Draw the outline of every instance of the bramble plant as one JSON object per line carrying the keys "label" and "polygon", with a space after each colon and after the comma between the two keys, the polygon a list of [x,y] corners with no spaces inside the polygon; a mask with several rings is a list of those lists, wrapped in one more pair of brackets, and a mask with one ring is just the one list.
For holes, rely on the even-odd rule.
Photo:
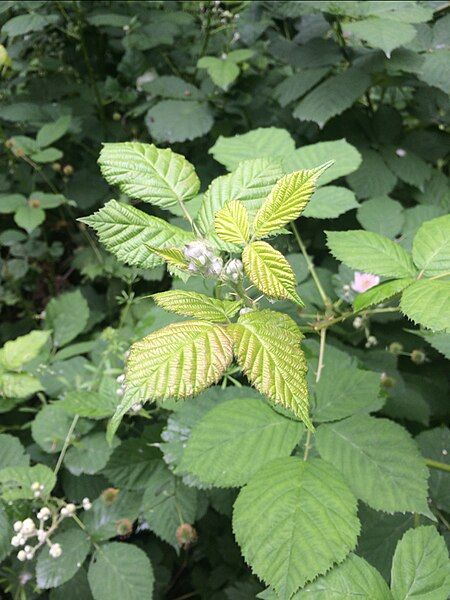
{"label": "bramble plant", "polygon": [[450,206],[449,179],[450,9],[448,1],[315,1],[95,2],[0,2],[0,600],[445,600],[449,597],[450,455],[448,360],[450,356]]}

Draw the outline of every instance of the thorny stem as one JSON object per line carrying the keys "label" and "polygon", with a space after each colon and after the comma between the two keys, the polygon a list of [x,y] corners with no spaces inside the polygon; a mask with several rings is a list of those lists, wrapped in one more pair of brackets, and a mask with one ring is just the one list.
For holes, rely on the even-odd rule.
{"label": "thorny stem", "polygon": [[313,263],[307,252],[306,247],[300,235],[296,225],[293,221],[290,226],[293,232],[297,242],[304,257],[307,264],[308,269],[312,277],[323,302],[326,308],[331,307],[331,301],[327,295],[321,283],[316,271]]}

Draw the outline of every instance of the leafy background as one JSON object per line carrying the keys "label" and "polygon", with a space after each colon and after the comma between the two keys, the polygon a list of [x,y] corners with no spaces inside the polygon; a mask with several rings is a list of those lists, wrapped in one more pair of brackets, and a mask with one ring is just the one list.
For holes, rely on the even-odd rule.
{"label": "leafy background", "polygon": [[[322,565],[299,536],[294,547],[309,558],[299,572],[289,572],[281,584],[270,570],[274,557],[257,556],[260,512],[252,512],[253,499],[280,472],[288,485],[294,455],[303,454],[302,429],[265,408],[256,392],[225,379],[226,390],[212,389],[193,402],[164,409],[149,405],[135,418],[125,418],[111,448],[105,441],[106,420],[114,412],[125,353],[131,342],[175,320],[145,296],[181,285],[159,266],[125,266],[100,246],[96,237],[78,218],[94,212],[111,199],[128,200],[105,183],[96,162],[103,143],[135,140],[173,148],[195,164],[204,192],[211,180],[249,158],[278,158],[286,169],[309,168],[335,158],[298,225],[331,300],[347,302],[354,271],[334,260],[327,249],[324,231],[367,230],[398,241],[408,251],[421,224],[448,214],[450,16],[447,2],[33,2],[1,2],[0,97],[1,327],[0,486],[11,477],[28,487],[26,493],[1,487],[0,527],[1,586],[13,598],[133,598],[152,597],[235,599],[273,597],[247,567],[235,540],[230,519],[238,488],[262,468],[236,503],[233,529],[244,556],[261,577],[288,595],[291,587],[328,567],[325,549]],[[444,539],[449,542],[449,473],[432,470],[426,501],[426,470],[419,455],[448,464],[448,380],[449,334],[421,330],[396,314],[372,316],[368,325],[379,344],[365,349],[366,331],[346,322],[333,327],[320,386],[311,381],[314,421],[321,422],[311,460],[330,460],[342,473],[359,502],[360,535],[347,497],[338,495],[330,472],[322,497],[334,496],[340,516],[348,521],[341,538],[330,535],[326,545],[356,550],[338,567],[294,596],[316,597],[349,582],[366,597],[405,599],[412,578],[419,599],[431,584],[433,599],[447,597]],[[10,552],[11,524],[34,507],[28,488],[38,478],[57,497],[77,502],[89,495],[95,505],[82,517],[90,542],[72,522],[58,533],[65,553],[55,562],[43,551],[33,563],[20,564]],[[301,296],[314,312],[321,303],[293,235],[283,235],[276,244],[295,268]],[[236,469],[221,480],[224,459],[219,450],[200,461],[210,432],[226,421],[235,434],[226,457]],[[199,542],[181,550],[175,532],[180,522],[195,523]],[[146,213],[180,224],[178,216],[145,204]],[[62,464],[57,462],[75,414],[79,416]],[[424,549],[423,556],[409,574],[404,567],[416,547]],[[319,353],[314,337],[306,341],[311,372]],[[338,414],[330,412],[330,396],[343,398]],[[302,490],[286,488],[286,509]],[[351,432],[354,448],[350,458],[343,441]],[[261,438],[258,418],[266,422],[269,438]],[[103,490],[121,489],[111,503]],[[270,473],[273,458],[284,466]],[[247,420],[255,429],[235,430]],[[449,314],[448,297],[439,315]],[[301,530],[311,526],[305,514]],[[189,204],[197,211],[201,197]]]}

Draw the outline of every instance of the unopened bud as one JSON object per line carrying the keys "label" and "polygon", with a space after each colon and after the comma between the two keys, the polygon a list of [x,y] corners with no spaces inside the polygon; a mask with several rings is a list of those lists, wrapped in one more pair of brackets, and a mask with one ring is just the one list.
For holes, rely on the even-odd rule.
{"label": "unopened bud", "polygon": [[22,524],[23,525],[22,521],[16,521],[13,526],[14,531],[16,532],[20,532],[22,528]]}
{"label": "unopened bud", "polygon": [[131,521],[128,519],[122,519],[117,522],[115,527],[116,531],[119,536],[127,536],[131,534],[133,530],[133,526]]}
{"label": "unopened bud", "polygon": [[82,505],[83,509],[87,511],[91,509],[92,505],[92,504],[89,499],[90,498],[84,497],[82,501]]}
{"label": "unopened bud", "polygon": [[249,307],[244,307],[239,311],[239,315],[244,315],[248,313],[253,311],[253,309]]}
{"label": "unopened bud", "polygon": [[74,167],[71,165],[69,164],[64,166],[63,171],[64,175],[69,176],[73,175],[74,171]]}
{"label": "unopened bud", "polygon": [[38,482],[36,481],[32,483],[31,488],[32,491],[39,491],[40,489],[40,485],[42,485]]}
{"label": "unopened bud", "polygon": [[392,342],[389,347],[389,352],[395,355],[396,355],[400,354],[403,350],[403,346],[401,343],[397,342]]}
{"label": "unopened bud", "polygon": [[205,270],[205,275],[208,277],[219,277],[221,274],[223,265],[223,261],[222,258],[218,257],[214,257],[210,264],[209,265]]}
{"label": "unopened bud", "polygon": [[60,172],[62,168],[61,164],[58,162],[53,162],[51,166],[54,172]]}
{"label": "unopened bud", "polygon": [[215,256],[210,245],[202,240],[196,240],[191,242],[185,246],[183,251],[185,258],[189,260],[192,259],[197,261],[203,258],[206,260],[211,259]]}
{"label": "unopened bud", "polygon": [[382,386],[386,388],[390,388],[394,386],[396,382],[397,381],[393,378],[389,376],[384,372],[382,372],[380,377],[381,383]]}
{"label": "unopened bud", "polygon": [[22,530],[21,530],[23,534],[30,534],[34,532],[35,530],[35,525],[34,521],[30,518],[28,518],[23,521]]}
{"label": "unopened bud", "polygon": [[44,521],[51,517],[51,512],[49,508],[48,507],[44,507],[40,509],[40,510],[37,514],[37,518]]}
{"label": "unopened bud", "polygon": [[177,528],[176,533],[176,538],[179,546],[186,549],[197,541],[198,537],[197,532],[193,526],[187,523],[183,523]]}
{"label": "unopened bud", "polygon": [[52,544],[49,550],[49,554],[54,558],[58,558],[62,553],[62,548],[59,543],[55,543],[53,544]]}
{"label": "unopened bud", "polygon": [[224,273],[231,281],[235,282],[239,281],[242,277],[243,273],[243,262],[239,259],[232,259],[227,262],[224,268]]}
{"label": "unopened bud", "polygon": [[416,364],[423,364],[426,360],[426,355],[422,350],[416,349],[411,352],[411,361]]}
{"label": "unopened bud", "polygon": [[120,121],[122,117],[121,113],[120,113],[116,111],[116,112],[113,113],[112,117],[114,121]]}
{"label": "unopened bud", "polygon": [[363,320],[362,317],[358,316],[353,320],[353,326],[355,329],[359,329],[361,328],[363,324]]}
{"label": "unopened bud", "polygon": [[111,487],[106,489],[102,492],[101,497],[104,503],[107,504],[113,504],[115,501],[119,492],[120,491],[116,488]]}
{"label": "unopened bud", "polygon": [[27,556],[24,550],[22,550],[18,552],[17,557],[19,561],[24,562],[26,559],[27,561]]}
{"label": "unopened bud", "polygon": [[365,346],[366,348],[370,348],[376,346],[378,343],[378,341],[376,337],[372,335],[369,335],[366,342]]}

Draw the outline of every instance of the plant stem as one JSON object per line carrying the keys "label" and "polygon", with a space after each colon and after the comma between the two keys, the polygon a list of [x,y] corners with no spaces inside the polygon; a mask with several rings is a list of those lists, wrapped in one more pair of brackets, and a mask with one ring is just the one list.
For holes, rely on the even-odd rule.
{"label": "plant stem", "polygon": [[443,463],[435,460],[426,458],[425,461],[428,467],[429,467],[446,472],[450,472],[450,464]]}
{"label": "plant stem", "polygon": [[307,252],[306,247],[300,235],[296,225],[293,221],[290,225],[300,249],[304,257],[307,264],[308,269],[314,281],[318,291],[325,306],[328,309],[331,305],[331,301],[327,295],[321,283],[316,271],[313,263]]}
{"label": "plant stem", "polygon": [[201,236],[201,232],[200,232],[191,216],[187,210],[182,200],[178,198],[178,203],[182,211],[184,216],[186,219],[190,224],[194,234],[198,236]]}
{"label": "plant stem", "polygon": [[[327,329],[323,328],[320,332],[320,343],[319,352],[318,365],[315,380],[317,384],[319,382],[324,365],[324,356],[326,341],[326,337]],[[308,458],[309,452],[311,448],[311,432],[312,431],[308,430],[304,447],[304,452],[303,459],[305,462]]]}
{"label": "plant stem", "polygon": [[69,445],[71,437],[74,431],[76,426],[79,419],[79,415],[75,415],[73,419],[66,437],[56,465],[54,471],[54,475],[56,476],[62,464],[64,457]]}

